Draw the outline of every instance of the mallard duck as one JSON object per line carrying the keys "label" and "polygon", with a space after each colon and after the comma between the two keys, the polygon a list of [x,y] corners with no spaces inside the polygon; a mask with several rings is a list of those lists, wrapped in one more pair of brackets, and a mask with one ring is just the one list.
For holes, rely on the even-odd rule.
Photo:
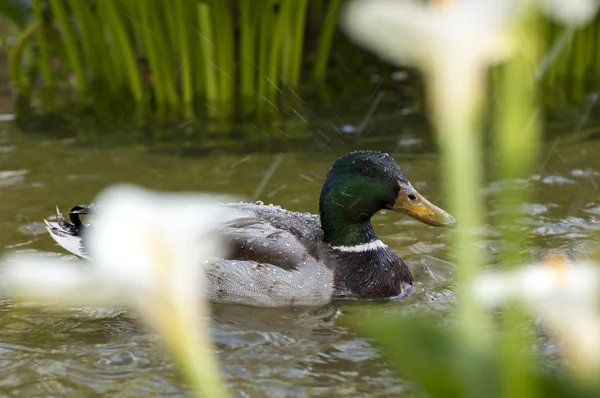
{"label": "mallard duck", "polygon": [[[320,215],[288,211],[277,206],[254,203],[239,203],[225,204],[229,215],[216,232],[221,235],[230,255],[224,259],[215,259],[206,266],[205,297],[214,302],[233,303],[265,307],[323,305],[337,297],[352,297],[372,299],[390,299],[402,297],[410,293],[413,281],[411,273],[405,262],[377,237],[370,218],[380,210],[391,210],[406,214],[428,225],[450,227],[455,225],[455,219],[445,211],[429,202],[414,189],[397,164],[389,155],[374,151],[357,151],[342,156],[332,166],[322,188],[319,204]],[[99,212],[93,205],[74,206],[69,215],[70,223],[57,211],[57,222],[46,222],[49,233],[60,246],[80,257],[86,258],[84,231],[91,226],[82,222],[79,216]]]}

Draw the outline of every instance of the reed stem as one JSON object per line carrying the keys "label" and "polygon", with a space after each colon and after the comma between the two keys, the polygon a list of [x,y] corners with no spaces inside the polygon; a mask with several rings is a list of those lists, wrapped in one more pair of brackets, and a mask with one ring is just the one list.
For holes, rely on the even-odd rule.
{"label": "reed stem", "polygon": [[326,73],[334,35],[337,27],[337,23],[341,6],[342,0],[330,0],[326,12],[326,17],[322,24],[321,31],[319,36],[313,68],[313,78],[318,81],[322,80],[325,76]]}
{"label": "reed stem", "polygon": [[179,70],[181,86],[183,109],[184,118],[189,119],[193,118],[193,101],[194,89],[192,78],[192,69],[194,65],[194,59],[190,53],[188,26],[190,20],[189,15],[189,10],[185,7],[190,4],[184,0],[174,0],[173,4],[174,12],[172,18],[172,22],[175,28],[174,35],[177,39],[175,41],[178,46],[180,67]]}
{"label": "reed stem", "polygon": [[76,36],[71,23],[69,21],[67,8],[65,4],[62,0],[49,0],[49,3],[52,9],[58,25],[62,33],[62,35],[70,68],[74,71],[78,89],[82,95],[81,98],[83,103],[87,102],[88,87],[85,69],[82,61]]}
{"label": "reed stem", "polygon": [[9,63],[9,67],[11,79],[11,83],[16,87],[18,91],[22,96],[29,97],[32,84],[31,80],[27,75],[26,70],[23,66],[23,54],[27,45],[32,38],[36,35],[40,28],[39,22],[35,21],[29,25],[17,40],[10,53]]}
{"label": "reed stem", "polygon": [[43,100],[46,108],[51,110],[53,107],[53,92],[55,85],[54,74],[52,68],[52,64],[47,36],[49,33],[47,30],[41,8],[41,0],[35,0],[32,4],[33,11],[35,20],[39,23],[39,28],[37,31],[37,41],[40,55],[39,64],[42,74],[44,85],[44,89]]}
{"label": "reed stem", "polygon": [[113,49],[114,54],[111,58],[112,62],[106,62],[107,70],[111,70],[113,74],[108,79],[119,79],[119,77],[124,75],[125,77],[122,83],[127,85],[136,103],[142,105],[144,98],[144,93],[141,74],[138,66],[136,52],[132,43],[128,36],[126,28],[120,16],[123,11],[115,1],[101,1],[96,3],[99,14],[106,24],[106,29],[110,36],[110,41],[106,44]]}
{"label": "reed stem", "polygon": [[256,107],[256,74],[257,38],[258,40],[256,23],[257,15],[261,12],[256,10],[256,4],[251,0],[239,0],[240,26],[238,66],[240,79],[240,91],[242,98],[241,107],[242,105],[242,112],[246,115],[250,114]]}
{"label": "reed stem", "polygon": [[219,87],[220,79],[218,79],[215,68],[215,49],[210,5],[208,3],[200,2],[197,5],[197,10],[199,26],[198,27],[200,38],[199,37],[203,64],[204,80],[207,104],[207,114],[210,116],[215,116],[217,112],[216,106],[219,100]]}

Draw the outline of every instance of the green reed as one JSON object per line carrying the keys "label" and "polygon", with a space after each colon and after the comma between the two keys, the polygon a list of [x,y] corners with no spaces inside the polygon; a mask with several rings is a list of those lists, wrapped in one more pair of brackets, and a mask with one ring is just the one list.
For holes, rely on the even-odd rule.
{"label": "green reed", "polygon": [[[279,109],[284,88],[299,89],[305,81],[307,33],[318,36],[318,55],[315,62],[315,72],[320,78],[325,76],[328,56],[337,26],[337,11],[342,0],[187,0],[153,1],[117,0],[94,2],[71,0],[33,0],[29,21],[13,10],[12,1],[2,2],[0,13],[14,21],[18,34],[16,45],[9,50],[12,79],[15,87],[22,96],[33,97],[40,91],[48,95],[43,107],[54,112],[52,97],[72,91],[75,104],[67,103],[68,108],[93,109],[107,107],[118,111],[133,103],[139,115],[160,120],[190,119],[204,115],[227,119],[238,115],[255,116]],[[26,50],[38,54],[30,60],[24,56]],[[31,68],[23,67],[32,60]],[[312,7],[320,12],[310,12]]]}
{"label": "green reed", "polygon": [[[545,21],[540,25],[540,30],[545,32],[546,46],[542,51],[547,52],[553,52],[553,58],[540,80],[541,85],[547,90],[544,96],[549,106],[561,106],[567,103],[580,103],[584,101],[586,94],[597,89],[600,84],[600,17],[596,16],[594,22],[580,28],[564,27],[551,22]],[[559,99],[553,94],[556,89],[563,95]]]}
{"label": "green reed", "polygon": [[[532,202],[532,194],[531,187],[523,182],[530,179],[538,160],[538,153],[542,143],[540,127],[541,112],[537,102],[538,80],[535,72],[541,57],[541,43],[537,36],[531,33],[541,28],[542,20],[531,3],[524,2],[514,33],[519,43],[515,56],[499,69],[499,76],[494,88],[496,92],[494,103],[493,147],[495,178],[504,182],[504,188],[496,194],[497,206],[497,215],[494,221],[502,233],[501,260],[502,268],[509,269],[526,264],[530,259],[525,256],[526,248],[519,225],[523,205]],[[536,357],[523,352],[523,348],[535,341],[533,331],[523,326],[528,322],[529,317],[521,306],[516,305],[503,312],[501,320],[500,349],[499,355],[500,371],[504,376],[505,396],[537,397],[540,389],[531,370],[535,368]]]}

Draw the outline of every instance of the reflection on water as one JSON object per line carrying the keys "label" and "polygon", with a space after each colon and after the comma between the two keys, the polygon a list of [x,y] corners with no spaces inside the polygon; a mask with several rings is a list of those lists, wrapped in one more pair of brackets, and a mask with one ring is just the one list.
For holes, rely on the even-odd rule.
{"label": "reflection on water", "polygon": [[[423,142],[404,135],[382,143],[373,138],[368,143],[340,146],[325,142],[312,147],[311,151],[247,152],[242,155],[212,155],[208,157],[180,157],[148,150],[141,146],[110,146],[78,145],[74,141],[23,135],[0,123],[0,248],[44,252],[50,255],[65,256],[46,234],[41,220],[54,214],[55,204],[64,209],[92,200],[98,191],[115,181],[131,182],[156,189],[210,191],[250,198],[260,186],[258,199],[298,211],[317,211],[319,190],[326,174],[335,157],[357,147],[390,151],[416,188],[432,201],[445,206],[439,191],[438,162]],[[454,265],[448,263],[447,230],[429,227],[395,213],[383,212],[373,220],[377,234],[409,262],[416,279],[414,294],[401,302],[365,305],[356,301],[341,301],[317,311],[260,309],[221,305],[213,306],[213,335],[228,383],[237,396],[370,396],[413,396],[414,386],[396,377],[369,341],[356,335],[347,325],[366,311],[395,312],[399,316],[419,312],[437,313],[442,318],[451,313],[454,299],[452,277]],[[153,335],[147,334],[134,316],[122,308],[86,308],[58,313],[45,311],[38,306],[12,303],[3,299],[0,308],[0,395],[43,396],[136,396],[149,393],[160,396],[183,396],[186,388],[176,376],[171,357]],[[527,181],[489,181],[482,195],[493,205],[495,192],[513,184],[532,184],[536,193],[535,203],[522,204],[522,216],[516,224],[484,228],[480,245],[486,249],[490,263],[495,264],[499,249],[499,228],[515,228],[521,232],[531,258],[536,258],[551,248],[564,248],[581,255],[587,249],[585,244],[600,227],[600,201],[597,194],[600,143],[595,141],[554,147],[537,174]],[[343,312],[336,320],[334,315],[338,308]]]}

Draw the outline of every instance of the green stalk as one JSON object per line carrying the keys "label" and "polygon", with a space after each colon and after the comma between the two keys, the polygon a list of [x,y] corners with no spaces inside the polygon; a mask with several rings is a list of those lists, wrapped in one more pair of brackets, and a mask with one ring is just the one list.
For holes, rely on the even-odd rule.
{"label": "green stalk", "polygon": [[567,88],[566,83],[567,85],[570,73],[570,63],[573,44],[575,32],[571,40],[571,44],[565,48],[562,54],[557,60],[556,65],[558,81],[563,87]]}
{"label": "green stalk", "polygon": [[597,18],[594,24],[595,30],[594,42],[595,42],[594,68],[594,75],[595,79],[600,79],[600,59],[599,61],[600,54],[600,22]]}
{"label": "green stalk", "polygon": [[[535,106],[536,100],[535,79],[530,72],[538,61],[539,46],[535,34],[540,23],[539,17],[534,13],[532,7],[525,7],[516,29],[516,35],[519,43],[517,55],[506,63],[503,69],[494,111],[495,122],[494,127],[494,153],[500,179],[506,181],[528,180],[532,174],[537,158],[540,141],[539,117]],[[533,358],[528,354],[523,352],[534,340],[530,332],[521,326],[529,319],[522,307],[517,306],[504,310],[503,322],[504,326],[501,341],[502,372],[505,379],[506,396],[517,396],[536,397],[538,392],[530,371],[533,366]],[[512,186],[508,184],[498,193],[499,213],[496,223],[505,227],[502,231],[503,241],[509,243],[501,249],[503,268],[522,266],[527,259],[521,254],[526,248],[518,222],[522,205],[531,202],[531,189],[520,184]]]}
{"label": "green stalk", "polygon": [[235,74],[234,55],[234,48],[235,46],[233,34],[234,30],[232,17],[233,11],[233,7],[230,1],[226,0],[221,0],[212,2],[212,12],[215,23],[214,30],[215,38],[218,38],[218,44],[215,49],[216,53],[217,67],[217,73],[220,77],[219,82],[220,96],[219,100],[220,104],[220,109],[224,114],[229,115],[232,113],[232,106],[235,93],[234,74]]}
{"label": "green stalk", "polygon": [[140,14],[140,18],[141,26],[137,28],[140,35],[141,35],[152,75],[152,84],[154,91],[159,119],[165,118],[167,111],[167,106],[168,102],[165,84],[165,76],[163,76],[163,71],[160,65],[161,61],[159,51],[155,45],[156,41],[153,36],[160,33],[153,30],[153,25],[151,16],[153,3],[149,1],[143,1],[138,3],[138,10]]}
{"label": "green stalk", "polygon": [[163,83],[167,100],[171,107],[175,111],[179,109],[179,97],[176,86],[176,74],[174,68],[175,61],[173,52],[168,44],[171,42],[168,29],[166,29],[167,23],[165,14],[172,13],[173,2],[159,2],[151,3],[149,9],[150,25],[150,29],[153,34],[152,38],[152,42],[158,56],[158,62],[157,66],[161,71],[161,75],[164,80]]}
{"label": "green stalk", "polygon": [[[120,17],[122,9],[120,9],[118,3],[113,1],[101,1],[96,3],[98,9],[102,16],[107,28],[110,32],[111,40],[110,44],[114,53],[112,57],[108,57],[113,60],[112,66],[116,79],[122,71],[126,77],[125,82],[127,83],[136,103],[141,104],[144,98],[144,93],[141,74],[137,63],[135,50],[132,43],[129,38],[123,21]],[[108,76],[109,79],[114,77]]]}
{"label": "green stalk", "polygon": [[293,87],[297,87],[299,83],[301,75],[303,63],[304,38],[304,34],[306,19],[308,0],[294,0],[293,3],[296,6],[294,22],[294,28],[292,46],[290,55],[291,57],[289,77],[287,83]]}
{"label": "green stalk", "polygon": [[586,64],[585,59],[586,55],[585,36],[585,29],[579,29],[575,34],[575,41],[573,50],[571,54],[572,60],[571,76],[573,80],[573,84],[570,85],[573,99],[578,102],[582,102],[585,96],[584,79]]}
{"label": "green stalk", "polygon": [[23,96],[28,97],[30,94],[31,84],[31,80],[26,73],[26,68],[23,67],[23,61],[22,59],[25,48],[29,41],[29,40],[33,38],[40,28],[39,22],[35,21],[29,25],[17,40],[9,55],[9,66],[11,82]]}
{"label": "green stalk", "polygon": [[[452,259],[458,265],[456,269],[456,283],[461,287],[457,292],[458,307],[457,312],[459,333],[464,341],[469,341],[471,346],[477,351],[485,350],[488,345],[489,329],[483,308],[473,296],[471,289],[475,277],[483,268],[485,261],[484,254],[477,244],[481,238],[475,231],[480,230],[483,223],[483,205],[481,191],[483,184],[483,155],[481,133],[481,114],[487,76],[481,65],[471,65],[467,67],[457,59],[455,64],[448,62],[442,67],[429,71],[428,98],[439,137],[444,186],[450,212],[457,220],[458,226],[452,232],[452,247],[456,248]],[[456,81],[461,82],[461,93],[455,93]]]}
{"label": "green stalk", "polygon": [[46,35],[48,34],[41,8],[41,0],[34,0],[32,5],[34,16],[40,27],[37,32],[37,40],[40,56],[39,64],[41,69],[44,83],[44,102],[47,109],[52,109],[53,92],[55,85],[54,75],[52,69],[52,62],[49,51],[49,44]]}
{"label": "green stalk", "polygon": [[100,63],[98,59],[96,49],[98,45],[95,40],[96,39],[94,30],[97,25],[92,17],[89,5],[88,3],[77,0],[69,0],[69,4],[74,14],[79,27],[79,35],[82,41],[82,47],[86,62],[87,67],[91,73],[95,78],[98,74],[100,67]]}
{"label": "green stalk", "polygon": [[553,35],[549,41],[552,45],[548,48],[547,48],[544,56],[538,64],[534,73],[534,80],[539,81],[543,79],[545,75],[547,84],[553,84],[556,80],[558,59],[572,41],[574,32],[574,28],[570,27],[566,27],[557,35]]}
{"label": "green stalk", "polygon": [[295,29],[294,22],[295,18],[293,5],[291,1],[287,0],[282,0],[280,7],[279,15],[273,17],[279,20],[283,20],[282,25],[285,29],[280,35],[282,36],[279,38],[282,42],[281,57],[280,76],[283,82],[287,84],[291,78],[290,74],[292,70],[291,65],[293,61],[293,57],[292,55],[294,44],[294,33]]}
{"label": "green stalk", "polygon": [[179,73],[181,77],[181,88],[183,104],[183,111],[185,119],[191,119],[193,116],[193,110],[192,106],[193,100],[193,87],[192,76],[193,58],[190,53],[189,36],[188,31],[189,15],[185,0],[174,0],[173,7],[174,5],[173,21],[175,24],[176,30],[174,35],[177,39],[174,41],[178,44],[180,68]]}
{"label": "green stalk", "polygon": [[242,98],[242,111],[246,114],[251,113],[255,106],[256,102],[255,91],[256,69],[256,47],[257,35],[256,31],[255,4],[250,0],[239,0],[240,14],[240,43],[239,48],[238,63],[240,74],[240,91]]}
{"label": "green stalk", "polygon": [[263,10],[262,15],[257,19],[260,21],[259,28],[259,46],[257,72],[257,114],[262,114],[268,105],[264,100],[267,98],[268,87],[272,85],[268,82],[266,73],[268,72],[269,52],[272,51],[272,45],[273,41],[278,39],[273,37],[270,27],[273,23],[274,17],[271,7],[267,6]]}
{"label": "green stalk", "polygon": [[211,9],[209,4],[202,2],[197,3],[198,29],[200,33],[199,38],[203,64],[204,79],[206,90],[206,97],[208,105],[207,112],[209,116],[215,116],[216,112],[215,106],[218,102],[219,98],[219,81],[216,74],[215,67],[215,54],[213,32],[211,17],[210,13]]}
{"label": "green stalk", "polygon": [[[283,1],[280,6],[279,15],[272,17],[272,24],[271,38],[269,46],[268,56],[266,60],[266,70],[264,71],[265,97],[274,105],[277,101],[277,93],[280,92],[279,83],[278,69],[281,59],[280,55],[284,46],[285,30],[289,28],[290,18],[293,12],[294,7],[292,1]],[[267,106],[272,107],[272,105]]]}
{"label": "green stalk", "polygon": [[67,8],[65,4],[62,0],[49,0],[49,2],[58,25],[61,29],[63,38],[70,67],[74,72],[77,84],[77,87],[81,93],[83,101],[86,101],[88,88],[85,70],[81,57],[75,33],[71,24],[69,21]]}
{"label": "green stalk", "polygon": [[164,300],[166,301],[157,301],[157,313],[161,314],[161,318],[154,325],[152,321],[154,316],[148,317],[150,324],[163,338],[174,354],[175,358],[179,363],[178,369],[184,377],[185,381],[189,383],[192,391],[192,396],[201,397],[227,398],[229,395],[224,383],[216,356],[212,353],[213,349],[209,332],[210,328],[205,319],[210,317],[206,302],[202,300],[197,307],[188,309],[196,312],[188,311],[186,307],[178,303]]}
{"label": "green stalk", "polygon": [[[128,82],[128,66],[129,58],[125,48],[129,41],[127,36],[123,29],[123,22],[119,17],[122,10],[117,10],[118,5],[114,1],[96,3],[96,7],[97,21],[103,28],[104,33],[100,32],[101,45],[110,49],[116,55],[111,57],[106,57],[100,56],[104,63],[104,73],[109,85],[117,90],[121,88],[127,88]],[[101,54],[105,50],[100,49],[98,50]],[[123,36],[119,35],[121,30],[123,30]]]}
{"label": "green stalk", "polygon": [[0,33],[0,49],[4,50],[6,54],[10,55],[10,51],[11,49],[9,43],[8,45],[8,40],[6,36],[6,35],[1,32]]}
{"label": "green stalk", "polygon": [[103,57],[103,52],[105,48],[101,31],[103,24],[94,18],[89,3],[78,0],[69,0],[69,4],[75,15],[78,25],[83,46],[83,52],[85,56],[86,64],[89,69],[91,77],[95,79],[100,79],[107,82],[111,91],[113,92],[118,88],[113,79],[107,78],[110,73],[106,66],[108,57]]}
{"label": "green stalk", "polygon": [[322,24],[317,46],[313,69],[313,78],[318,81],[322,80],[325,76],[327,69],[330,54],[334,36],[338,23],[339,14],[341,7],[340,7],[342,0],[330,0],[328,6],[325,19]]}

